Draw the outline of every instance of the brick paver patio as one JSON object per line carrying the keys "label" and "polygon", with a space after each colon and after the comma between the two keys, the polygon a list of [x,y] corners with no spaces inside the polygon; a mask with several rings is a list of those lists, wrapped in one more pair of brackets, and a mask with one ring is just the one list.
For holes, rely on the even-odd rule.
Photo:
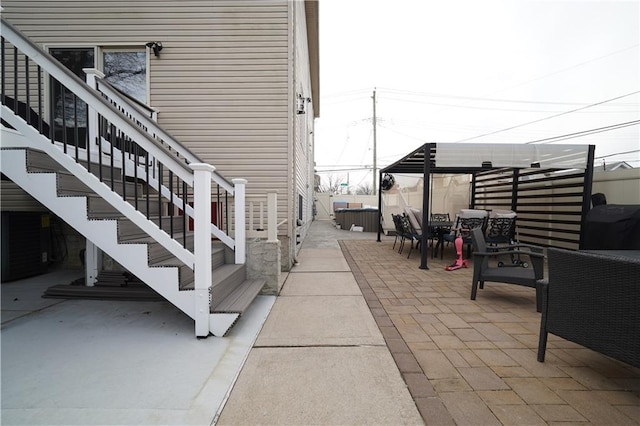
{"label": "brick paver patio", "polygon": [[470,300],[472,268],[448,272],[443,268],[452,261],[453,251],[450,246],[445,252],[445,260],[429,259],[429,270],[419,270],[419,252],[415,251],[407,260],[408,247],[401,255],[392,249],[393,241],[348,240],[340,242],[343,252],[416,404],[427,424],[513,425],[554,424],[640,424],[640,369],[634,368],[550,334],[545,363],[538,363],[536,357],[541,316],[535,309],[535,290],[507,284],[487,283],[475,301]]}

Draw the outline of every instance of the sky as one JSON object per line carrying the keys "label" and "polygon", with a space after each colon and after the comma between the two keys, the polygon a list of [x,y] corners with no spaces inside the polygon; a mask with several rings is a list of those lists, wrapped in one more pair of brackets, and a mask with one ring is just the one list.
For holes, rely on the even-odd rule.
{"label": "sky", "polygon": [[[378,168],[388,165],[427,142],[595,144],[597,166],[621,160],[640,168],[640,64],[640,1],[581,1],[503,0],[499,1],[439,0],[321,0],[319,4],[320,40],[320,115],[315,124],[315,153],[316,169],[326,186],[329,180],[348,182],[350,187],[373,183],[373,93],[376,92],[376,146]],[[571,134],[571,139],[554,138]]]}

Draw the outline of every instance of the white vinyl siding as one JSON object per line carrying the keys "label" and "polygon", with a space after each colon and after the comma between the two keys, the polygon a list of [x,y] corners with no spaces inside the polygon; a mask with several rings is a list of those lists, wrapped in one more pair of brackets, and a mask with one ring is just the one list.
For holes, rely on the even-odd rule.
{"label": "white vinyl siding", "polygon": [[[149,106],[158,110],[158,123],[177,139],[226,177],[248,179],[247,196],[254,199],[272,191],[278,192],[278,220],[289,219],[278,231],[287,234],[295,249],[295,213],[298,193],[303,196],[303,218],[310,222],[313,197],[313,151],[309,142],[314,118],[312,103],[307,103],[304,125],[297,128],[294,107],[296,88],[300,86],[305,97],[311,97],[311,88],[304,2],[281,0],[193,0],[177,1],[159,0],[113,1],[83,0],[63,1],[3,0],[3,17],[34,41],[46,47],[143,47],[150,42],[161,42],[164,47],[157,58],[148,48]],[[304,134],[294,134],[304,128]],[[282,250],[291,252],[291,246]]]}
{"label": "white vinyl siding", "polygon": [[150,106],[159,110],[158,122],[178,140],[215,167],[228,179],[239,177],[248,179],[248,194],[257,194],[276,189],[285,200],[288,176],[288,108],[288,20],[289,6],[287,1],[217,1],[213,0],[181,1],[51,1],[5,0],[3,16],[38,44],[60,46],[89,46],[143,45],[152,41],[162,41],[163,49],[157,58],[150,51]]}
{"label": "white vinyl siding", "polygon": [[0,183],[0,205],[2,211],[42,212],[47,211],[45,207],[14,183],[10,181],[1,180]]}
{"label": "white vinyl siding", "polygon": [[313,175],[313,150],[311,145],[314,120],[313,103],[306,100],[311,97],[311,87],[309,63],[309,57],[304,2],[293,2],[294,23],[294,44],[293,48],[295,61],[295,79],[294,86],[296,90],[294,97],[301,95],[304,100],[305,113],[296,115],[294,121],[294,137],[295,191],[302,199],[302,203],[298,203],[297,208],[301,210],[301,214],[304,225],[299,231],[303,240],[312,219],[313,193],[314,188]]}

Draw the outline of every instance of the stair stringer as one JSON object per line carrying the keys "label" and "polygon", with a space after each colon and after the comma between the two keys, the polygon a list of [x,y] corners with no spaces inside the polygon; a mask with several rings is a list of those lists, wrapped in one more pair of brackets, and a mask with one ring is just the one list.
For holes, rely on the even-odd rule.
{"label": "stair stringer", "polygon": [[[119,244],[117,234],[117,220],[88,219],[87,213],[87,198],[83,196],[57,197],[57,181],[55,173],[27,173],[26,168],[26,151],[22,149],[2,150],[2,172],[23,189],[115,260],[186,314],[195,320],[195,291],[179,291],[178,267],[148,267],[147,244]],[[5,133],[3,128],[3,138]]]}
{"label": "stair stringer", "polygon": [[[194,255],[150,221],[130,204],[123,200],[120,196],[65,153],[62,149],[54,144],[46,137],[42,135],[4,105],[1,104],[2,118],[17,129],[17,133],[3,127],[2,132],[1,144],[2,148],[30,148],[43,151],[64,168],[79,179],[96,194],[102,198],[146,233],[153,238],[186,265],[194,265],[195,261]],[[12,136],[5,138],[5,134]],[[21,134],[22,138],[16,136]]]}
{"label": "stair stringer", "polygon": [[209,315],[209,327],[210,333],[217,337],[224,337],[241,315],[238,313],[213,313]]}

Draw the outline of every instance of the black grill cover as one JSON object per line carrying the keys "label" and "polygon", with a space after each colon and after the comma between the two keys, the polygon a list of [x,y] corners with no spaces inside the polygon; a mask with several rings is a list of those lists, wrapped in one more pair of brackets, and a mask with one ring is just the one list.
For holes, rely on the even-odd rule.
{"label": "black grill cover", "polygon": [[582,249],[591,250],[640,250],[640,205],[614,205],[610,204],[597,206],[591,209],[587,214],[584,232],[584,240]]}

